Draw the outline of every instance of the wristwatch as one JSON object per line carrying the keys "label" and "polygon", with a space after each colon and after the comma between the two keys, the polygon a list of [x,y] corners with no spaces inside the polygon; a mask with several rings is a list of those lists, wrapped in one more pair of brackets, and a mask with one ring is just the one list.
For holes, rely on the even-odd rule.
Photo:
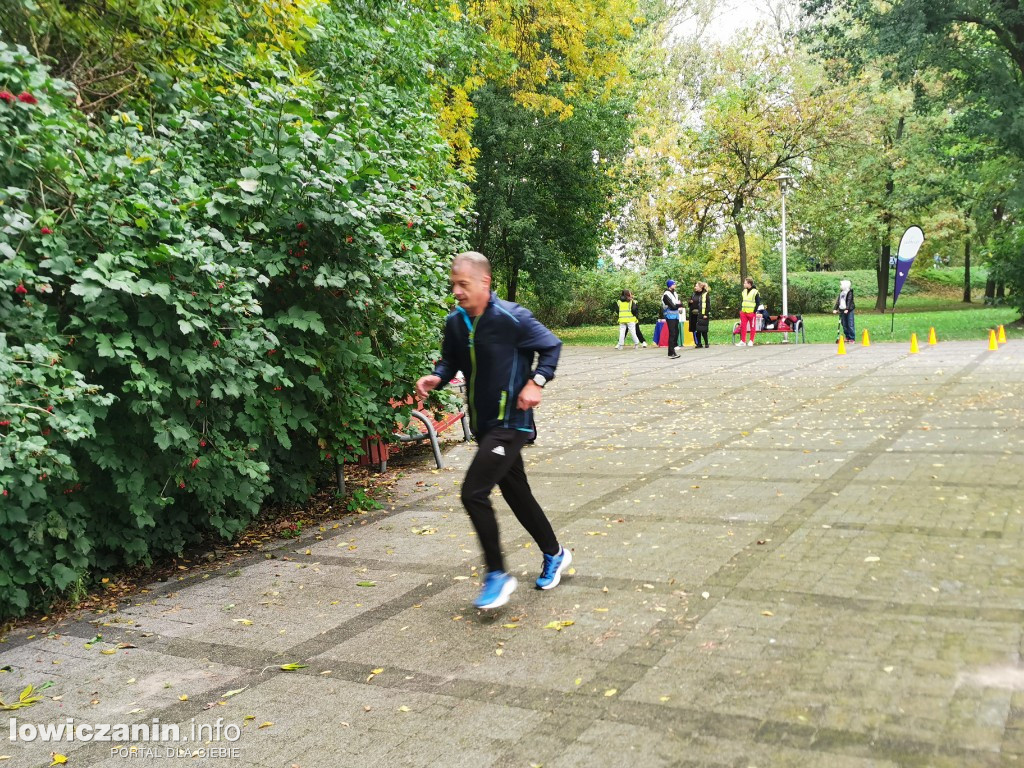
{"label": "wristwatch", "polygon": [[532,380],[538,387],[544,388],[548,380],[541,374],[538,373],[533,376]]}

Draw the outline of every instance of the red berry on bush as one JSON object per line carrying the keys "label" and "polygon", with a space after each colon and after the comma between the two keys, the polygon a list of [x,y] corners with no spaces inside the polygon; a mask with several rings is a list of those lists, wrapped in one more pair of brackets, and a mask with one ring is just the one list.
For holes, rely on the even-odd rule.
{"label": "red berry on bush", "polygon": [[356,331],[355,334],[357,336],[362,336],[363,334],[363,332],[361,331]]}
{"label": "red berry on bush", "polygon": [[183,489],[185,488],[185,484],[184,482],[180,482],[179,484],[179,488]]}
{"label": "red berry on bush", "polygon": [[19,295],[24,295],[28,293],[27,289],[23,283],[19,283],[19,285],[15,287],[15,293]]}
{"label": "red berry on bush", "polygon": [[198,398],[195,402],[196,407],[198,407],[202,405],[202,401],[199,399]]}
{"label": "red berry on bush", "polygon": [[216,339],[212,342],[212,346],[215,348],[219,347],[220,343],[218,339],[217,341]]}
{"label": "red berry on bush", "polygon": [[7,489],[4,489],[2,493],[5,497],[9,495],[9,493]]}
{"label": "red berry on bush", "polygon": [[31,94],[27,92],[23,92],[17,96],[18,100],[24,103],[32,105],[38,104],[38,100]]}
{"label": "red berry on bush", "polygon": [[224,284],[223,282],[219,282],[217,288],[220,290],[224,288]]}
{"label": "red berry on bush", "polygon": [[408,228],[412,228],[413,227],[413,223],[411,220],[407,222],[407,226]]}
{"label": "red berry on bush", "polygon": [[0,421],[0,427],[9,426],[11,422],[8,420],[4,420]]}
{"label": "red berry on bush", "polygon": [[43,227],[40,229],[40,233],[44,235],[48,235],[53,234],[53,230],[51,228],[47,227]]}
{"label": "red berry on bush", "polygon": [[0,101],[3,101],[7,103],[14,103],[15,99],[14,95],[8,91],[0,91]]}
{"label": "red berry on bush", "polygon": [[206,447],[206,442],[205,440],[201,440],[199,444],[200,446],[201,447]]}
{"label": "red berry on bush", "polygon": [[195,458],[191,463],[190,468],[193,469],[200,463],[200,459],[199,458]]}
{"label": "red berry on bush", "polygon": [[304,230],[306,226],[304,222],[298,222],[296,226],[297,226],[297,230],[302,231]]}
{"label": "red berry on bush", "polygon": [[269,355],[273,355],[275,354],[277,350],[275,349],[270,349],[267,354]]}
{"label": "red berry on bush", "polygon": [[346,237],[346,243],[352,243],[353,241],[353,237],[350,235]]}

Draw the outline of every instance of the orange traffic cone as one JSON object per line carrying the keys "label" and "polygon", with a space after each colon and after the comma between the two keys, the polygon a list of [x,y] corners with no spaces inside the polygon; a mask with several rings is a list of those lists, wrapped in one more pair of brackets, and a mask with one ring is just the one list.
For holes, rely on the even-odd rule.
{"label": "orange traffic cone", "polygon": [[928,340],[929,345],[937,345],[937,340],[936,335],[934,327],[931,327],[929,333],[929,342]]}
{"label": "orange traffic cone", "polygon": [[841,335],[838,341],[837,354],[840,355],[846,355],[845,337]]}
{"label": "orange traffic cone", "polygon": [[998,327],[997,340],[1000,344],[1006,343],[1006,338],[1004,326],[1001,325]]}
{"label": "orange traffic cone", "polygon": [[918,341],[917,338],[916,333],[912,333],[911,338],[910,350],[910,354],[915,354],[919,353]]}
{"label": "orange traffic cone", "polygon": [[862,336],[862,347],[868,347],[871,345],[869,333],[867,329],[864,329]]}
{"label": "orange traffic cone", "polygon": [[989,345],[988,347],[989,351],[993,351],[998,350],[997,336],[995,330],[990,330],[989,339]]}

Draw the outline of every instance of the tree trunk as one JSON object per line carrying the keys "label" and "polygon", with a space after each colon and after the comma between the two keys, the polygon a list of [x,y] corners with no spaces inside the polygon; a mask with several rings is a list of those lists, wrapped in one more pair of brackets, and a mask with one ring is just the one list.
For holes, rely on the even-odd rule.
{"label": "tree trunk", "polygon": [[887,222],[884,240],[881,249],[876,271],[877,283],[877,295],[875,307],[876,311],[884,313],[886,309],[889,286],[889,278],[891,251],[891,224]]}
{"label": "tree trunk", "polygon": [[996,284],[995,299],[1001,303],[1005,298],[1005,284],[1001,281]]}
{"label": "tree trunk", "polygon": [[971,275],[970,271],[971,263],[970,259],[971,253],[971,241],[969,237],[964,241],[964,276],[963,303],[971,303]]}
{"label": "tree trunk", "polygon": [[994,304],[996,287],[995,279],[989,277],[986,282],[984,304],[989,305]]}
{"label": "tree trunk", "polygon": [[[888,298],[890,261],[891,256],[892,224],[891,199],[895,188],[894,175],[895,171],[890,162],[886,184],[885,208],[882,214],[882,220],[885,225],[885,233],[876,272],[877,278],[877,294],[875,310],[884,314]],[[890,149],[901,139],[905,126],[905,119],[902,115],[898,120],[894,137],[885,141],[886,148]]]}
{"label": "tree trunk", "polygon": [[740,217],[744,204],[744,199],[742,194],[738,194],[734,201],[732,212],[734,223],[738,241],[740,266],[740,279],[742,283],[747,277],[747,253],[745,233]]}
{"label": "tree trunk", "polygon": [[516,295],[518,286],[519,268],[519,263],[516,255],[510,252],[507,234],[507,230],[503,230],[502,241],[504,258],[507,267],[506,278],[506,300],[512,302],[516,301]]}
{"label": "tree trunk", "polygon": [[508,278],[506,282],[506,299],[511,302],[516,301],[516,296],[518,284],[518,266],[513,266],[510,270]]}

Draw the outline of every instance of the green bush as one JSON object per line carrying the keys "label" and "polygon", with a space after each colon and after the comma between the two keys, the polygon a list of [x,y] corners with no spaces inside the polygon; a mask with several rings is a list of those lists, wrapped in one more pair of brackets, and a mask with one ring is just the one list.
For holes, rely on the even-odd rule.
{"label": "green bush", "polygon": [[[924,281],[928,283],[955,288],[962,290],[964,281],[964,271],[962,266],[955,266],[950,268],[937,269],[930,267],[918,273],[912,273],[911,278]],[[988,277],[988,268],[975,266],[971,270],[971,290],[983,290]]]}
{"label": "green bush", "polygon": [[[125,110],[91,123],[73,107],[73,92],[24,50],[0,45],[0,89],[31,96],[0,101],[0,147],[7,169],[0,200],[0,383],[0,524],[0,619],[46,605],[73,584],[120,565],[148,561],[212,534],[230,538],[247,526],[268,498],[302,502],[309,494],[324,462],[351,455],[363,436],[390,433],[395,417],[388,398],[407,395],[438,345],[450,254],[462,247],[466,187],[455,175],[435,122],[429,77],[408,67],[409,45],[426,58],[435,39],[419,13],[398,10],[390,20],[323,19],[333,32],[312,43],[306,56],[316,75],[294,76],[285,68],[242,83],[181,81],[145,114]],[[387,79],[389,55],[402,80]]]}

